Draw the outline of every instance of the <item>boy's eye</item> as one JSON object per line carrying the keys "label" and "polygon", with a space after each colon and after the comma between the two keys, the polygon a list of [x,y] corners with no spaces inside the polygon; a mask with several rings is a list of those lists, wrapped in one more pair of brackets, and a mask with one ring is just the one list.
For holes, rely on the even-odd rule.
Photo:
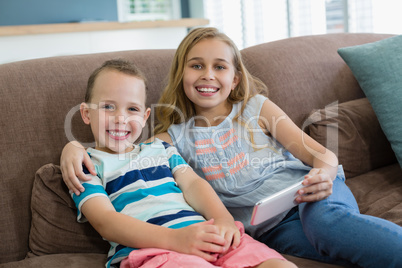
{"label": "boy's eye", "polygon": [[131,107],[130,109],[129,107],[129,111],[134,112],[138,112],[139,110],[139,109],[135,107]]}
{"label": "boy's eye", "polygon": [[107,110],[113,110],[114,108],[114,106],[110,104],[105,104],[101,106],[102,109]]}

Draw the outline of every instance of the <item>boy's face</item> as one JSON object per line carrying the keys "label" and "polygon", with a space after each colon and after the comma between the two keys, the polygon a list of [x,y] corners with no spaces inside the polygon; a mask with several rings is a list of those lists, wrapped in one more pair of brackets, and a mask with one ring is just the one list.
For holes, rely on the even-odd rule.
{"label": "boy's face", "polygon": [[86,124],[90,124],[96,143],[96,149],[110,153],[125,153],[132,150],[132,145],[140,135],[150,113],[150,109],[145,107],[145,85],[142,79],[113,70],[105,70],[100,72],[94,84],[90,103],[81,103],[81,114],[83,119]]}

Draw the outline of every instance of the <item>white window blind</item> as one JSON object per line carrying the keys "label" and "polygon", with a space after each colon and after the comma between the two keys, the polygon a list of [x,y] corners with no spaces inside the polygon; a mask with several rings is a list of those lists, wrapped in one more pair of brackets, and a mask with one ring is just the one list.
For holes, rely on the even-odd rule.
{"label": "white window blind", "polygon": [[117,0],[118,5],[119,21],[133,21],[156,20],[162,20],[177,19],[181,17],[180,10],[180,0]]}
{"label": "white window blind", "polygon": [[210,20],[210,25],[216,27],[227,34],[236,44],[239,48],[243,48],[249,46],[259,43],[284,38],[288,36],[287,15],[287,9],[286,0],[277,0],[273,1],[259,0],[204,0],[204,16]]}
{"label": "white window blind", "polygon": [[216,27],[231,37],[240,49],[246,47],[265,42],[296,36],[344,32],[370,32],[402,34],[402,17],[399,13],[402,7],[402,1],[386,0],[204,0],[204,17],[210,20],[210,25]]}

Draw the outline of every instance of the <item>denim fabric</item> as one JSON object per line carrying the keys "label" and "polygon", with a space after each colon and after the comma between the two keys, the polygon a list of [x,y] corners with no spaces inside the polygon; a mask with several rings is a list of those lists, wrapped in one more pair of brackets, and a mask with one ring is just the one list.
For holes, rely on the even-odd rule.
{"label": "denim fabric", "polygon": [[301,204],[290,212],[281,223],[257,239],[281,253],[341,265],[355,264],[364,267],[402,267],[402,227],[383,219],[367,215],[360,214],[355,198],[341,177],[337,177],[334,181],[333,192],[327,199],[317,202]]}

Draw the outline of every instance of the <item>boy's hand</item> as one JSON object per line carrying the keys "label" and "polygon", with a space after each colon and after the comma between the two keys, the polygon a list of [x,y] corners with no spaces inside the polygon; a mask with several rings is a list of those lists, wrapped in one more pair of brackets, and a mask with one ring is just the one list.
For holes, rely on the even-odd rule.
{"label": "boy's hand", "polygon": [[326,169],[313,168],[305,178],[303,182],[304,187],[298,191],[299,196],[295,200],[300,203],[303,202],[313,202],[322,200],[326,198],[332,194],[332,189],[333,183],[332,179],[329,174],[324,170]]}
{"label": "boy's hand", "polygon": [[91,174],[96,176],[95,168],[90,158],[86,152],[84,147],[79,143],[74,141],[69,143],[64,147],[61,155],[60,164],[63,180],[71,192],[72,191],[77,195],[78,195],[85,190],[81,184],[79,180],[85,181],[91,179],[83,172],[82,163],[86,166],[88,170]]}
{"label": "boy's hand", "polygon": [[240,239],[241,235],[239,229],[233,220],[221,219],[216,219],[214,222],[214,226],[215,224],[219,228],[221,236],[225,238],[226,244],[225,242],[225,246],[226,252],[231,246],[234,250],[240,243]]}
{"label": "boy's hand", "polygon": [[205,222],[195,224],[182,228],[174,230],[173,236],[174,242],[168,241],[170,244],[170,249],[182,253],[195,255],[201,257],[207,261],[212,262],[216,261],[219,254],[226,252],[227,248],[225,248],[225,240],[220,234],[219,228],[212,223],[214,223],[213,219]]}

